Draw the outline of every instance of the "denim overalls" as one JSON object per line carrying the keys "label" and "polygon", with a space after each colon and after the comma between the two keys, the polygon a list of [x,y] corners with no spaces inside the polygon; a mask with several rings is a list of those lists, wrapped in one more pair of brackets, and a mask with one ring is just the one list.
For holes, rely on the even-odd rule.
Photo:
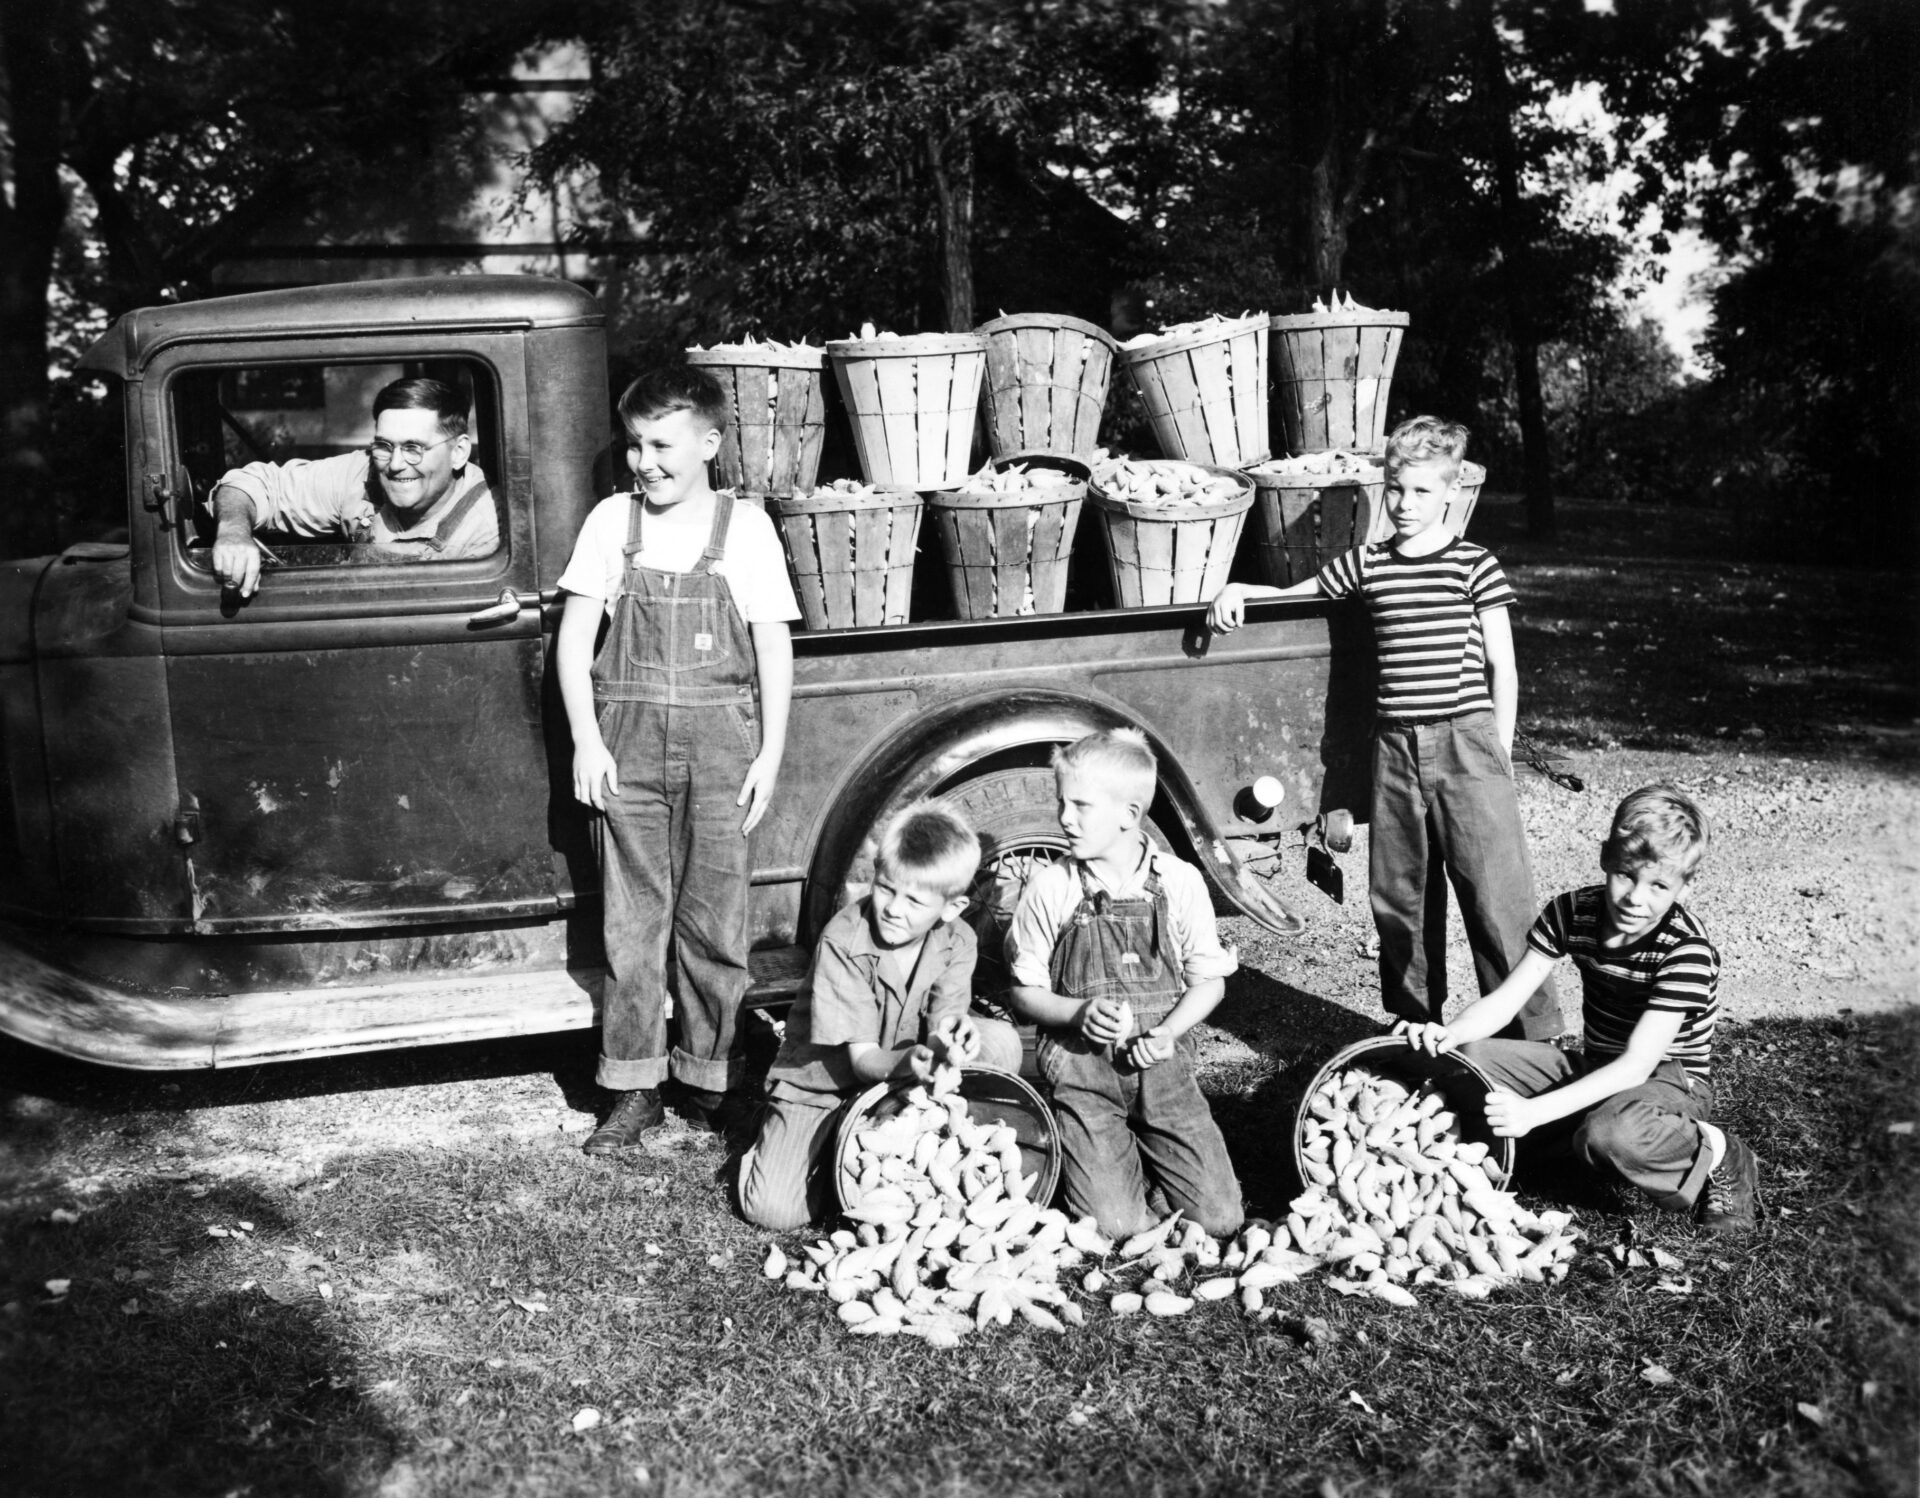
{"label": "denim overalls", "polygon": [[[720,1093],[738,1082],[743,1064],[736,1047],[736,1020],[748,982],[747,906],[751,861],[737,794],[759,746],[752,635],[715,564],[723,557],[734,497],[719,490],[707,545],[692,571],[672,572],[638,566],[645,503],[636,493],[631,504],[622,586],[591,676],[603,739],[616,762],[620,794],[609,797],[600,852],[607,976],[598,1082],[617,1091],[657,1086],[670,1074],[683,1084]],[[680,1033],[669,1064],[667,1037],[668,959]]]}
{"label": "denim overalls", "polygon": [[[1050,1086],[1063,1146],[1062,1186],[1071,1212],[1095,1216],[1104,1234],[1127,1237],[1154,1221],[1147,1199],[1149,1176],[1168,1202],[1219,1237],[1236,1232],[1244,1221],[1240,1189],[1218,1128],[1191,1072],[1192,1040],[1183,1035],[1172,1057],[1141,1072],[1110,1046],[1097,1045],[1076,1028],[1042,1027],[1037,1065]],[[1157,871],[1150,864],[1142,893],[1119,899],[1091,886],[1083,866],[1079,872],[1083,897],[1056,941],[1049,972],[1052,992],[1071,999],[1124,998],[1132,1007],[1136,1035],[1153,1027],[1175,1007],[1186,986],[1171,938],[1167,899]]]}

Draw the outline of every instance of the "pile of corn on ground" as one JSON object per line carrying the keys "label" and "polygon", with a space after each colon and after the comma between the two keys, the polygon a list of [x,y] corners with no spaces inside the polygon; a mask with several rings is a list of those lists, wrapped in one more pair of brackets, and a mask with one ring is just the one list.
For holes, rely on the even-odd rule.
{"label": "pile of corn on ground", "polygon": [[908,1089],[900,1112],[854,1135],[848,1227],[806,1246],[794,1260],[775,1243],[762,1271],[796,1291],[825,1293],[850,1333],[870,1336],[913,1335],[942,1347],[1018,1317],[1053,1333],[1084,1323],[1085,1307],[1063,1280],[1077,1270],[1080,1295],[1116,1314],[1181,1315],[1199,1302],[1237,1298],[1246,1314],[1270,1318],[1266,1291],[1327,1268],[1334,1288],[1407,1306],[1418,1303],[1409,1286],[1440,1285],[1479,1299],[1504,1280],[1564,1277],[1579,1236],[1566,1212],[1530,1213],[1502,1188],[1485,1144],[1465,1141],[1442,1096],[1356,1066],[1326,1080],[1308,1099],[1302,1154],[1312,1184],[1292,1202],[1285,1222],[1253,1221],[1224,1245],[1178,1212],[1117,1246],[1092,1222],[1033,1201],[1038,1177],[1027,1173],[1013,1128],[971,1118],[956,1069],[941,1066],[927,1084]]}

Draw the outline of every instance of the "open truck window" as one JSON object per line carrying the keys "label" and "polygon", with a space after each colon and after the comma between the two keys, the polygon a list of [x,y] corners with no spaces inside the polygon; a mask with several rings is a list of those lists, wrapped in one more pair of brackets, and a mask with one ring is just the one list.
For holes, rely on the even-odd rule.
{"label": "open truck window", "polygon": [[[207,570],[216,526],[211,497],[225,474],[254,465],[318,464],[365,454],[374,437],[373,399],[385,386],[399,379],[430,378],[450,384],[467,396],[471,458],[490,483],[484,500],[498,517],[499,548],[509,535],[501,476],[501,417],[497,385],[484,361],[467,358],[436,358],[386,362],[256,363],[181,369],[168,384],[168,404],[175,450],[190,482],[191,503],[183,508],[177,534],[188,564]],[[342,533],[306,535],[291,526],[266,525],[256,530],[268,571],[348,565],[407,565],[473,558],[472,550],[451,558],[428,546],[406,556]],[[366,482],[368,498],[376,504],[382,496],[370,474]]]}

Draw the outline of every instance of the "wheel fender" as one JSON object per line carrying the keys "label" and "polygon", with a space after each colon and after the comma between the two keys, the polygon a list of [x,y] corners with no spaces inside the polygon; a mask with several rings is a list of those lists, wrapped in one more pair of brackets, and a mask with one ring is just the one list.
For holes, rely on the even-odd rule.
{"label": "wheel fender", "polygon": [[1131,727],[1144,733],[1158,760],[1160,789],[1192,856],[1224,903],[1281,935],[1298,935],[1305,923],[1281,907],[1239,861],[1204,810],[1189,777],[1151,725],[1118,703],[1098,696],[1031,690],[995,692],[958,699],[911,721],[855,763],[839,785],[815,841],[808,879],[807,930],[817,933],[847,898],[850,882],[864,877],[875,850],[873,833],[895,810],[964,778],[969,768],[1016,748],[1063,744],[1104,729]]}

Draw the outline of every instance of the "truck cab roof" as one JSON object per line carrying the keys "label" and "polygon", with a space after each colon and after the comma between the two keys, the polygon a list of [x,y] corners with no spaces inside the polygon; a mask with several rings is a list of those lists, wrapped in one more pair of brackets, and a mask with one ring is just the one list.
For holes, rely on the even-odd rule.
{"label": "truck cab roof", "polygon": [[133,380],[159,351],[180,343],[226,339],[243,330],[257,337],[264,328],[289,338],[385,331],[408,325],[418,328],[557,328],[598,326],[605,320],[601,305],[582,288],[564,281],[521,275],[469,275],[379,280],[271,290],[136,310],[121,316],[82,358],[80,369]]}

